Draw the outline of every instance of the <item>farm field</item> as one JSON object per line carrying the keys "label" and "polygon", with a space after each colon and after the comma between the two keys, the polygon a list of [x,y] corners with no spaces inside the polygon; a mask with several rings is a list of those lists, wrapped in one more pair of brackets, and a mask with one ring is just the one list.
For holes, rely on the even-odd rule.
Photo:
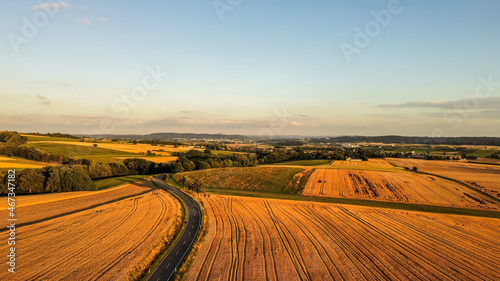
{"label": "farm field", "polygon": [[41,168],[47,166],[54,165],[56,164],[50,163],[40,162],[23,159],[13,157],[1,156],[0,154],[0,170],[13,169],[13,168],[20,169],[25,169],[30,168],[34,169]]}
{"label": "farm field", "polygon": [[500,276],[499,238],[500,228],[497,219],[423,213],[345,205],[328,204],[215,195],[202,197],[210,222],[207,235],[186,279],[188,280],[377,280],[498,280]]}
{"label": "farm field", "polygon": [[[107,204],[113,202],[125,199],[133,196],[137,196],[151,191],[154,186],[151,182],[146,180],[132,184],[128,184],[117,187],[94,192],[85,191],[77,192],[72,192],[45,194],[27,195],[16,196],[16,205],[25,207],[16,209],[16,215],[23,220],[18,222],[18,225],[25,225],[49,219],[84,210],[88,208],[92,208],[97,205]],[[0,211],[0,216],[8,217],[8,210],[4,205]]]}
{"label": "farm field", "polygon": [[332,162],[331,165],[336,167],[349,168],[361,168],[361,169],[374,167],[381,168],[393,168],[393,166],[385,160],[381,159],[370,159],[367,161],[341,161],[337,160]]}
{"label": "farm field", "polygon": [[[23,261],[16,264],[16,280],[124,280],[135,279],[160,250],[162,241],[171,240],[180,225],[182,214],[178,201],[164,191],[150,189],[147,193],[97,207],[25,226],[16,229],[16,244],[19,249],[16,253],[16,261]],[[54,202],[38,205],[38,212],[43,213],[53,208]],[[0,279],[5,280],[9,279],[10,274],[3,265],[4,270],[0,274]],[[9,232],[3,230],[0,234],[0,239],[7,240]],[[0,251],[9,252],[7,242],[0,246]],[[79,198],[68,199],[76,204]],[[60,209],[59,212],[71,211],[68,209]],[[20,207],[17,211],[21,212],[25,207]]]}
{"label": "farm field", "polygon": [[[47,152],[72,158],[85,158],[104,163],[115,162],[120,162],[127,158],[142,158],[157,163],[162,163],[172,161],[177,159],[177,157],[171,155],[171,152],[184,151],[192,149],[188,147],[180,147],[176,148],[172,145],[160,146],[156,146],[145,144],[136,144],[138,145],[119,143],[97,143],[98,147],[93,147],[94,143],[89,142],[57,141],[33,141],[25,145],[37,148]],[[155,156],[146,156],[139,153],[147,153],[148,150],[156,154]],[[163,151],[154,151],[156,150],[165,150]]]}
{"label": "farm field", "polygon": [[320,196],[392,201],[449,206],[464,207],[489,208],[500,208],[499,204],[484,196],[457,183],[442,179],[437,177],[407,172],[385,172],[350,170],[324,169],[316,169],[310,177],[304,188],[303,195],[308,196]]}
{"label": "farm field", "polygon": [[450,178],[464,182],[477,189],[500,199],[500,166],[462,162],[444,161],[436,161],[412,159],[406,159],[392,158],[388,160],[395,165],[402,167],[417,167],[421,171],[430,173]]}
{"label": "farm field", "polygon": [[294,161],[282,162],[276,165],[283,165],[302,166],[312,166],[323,165],[327,165],[332,161],[330,160],[298,160]]}
{"label": "farm field", "polygon": [[202,170],[177,174],[174,179],[179,180],[180,175],[185,175],[193,179],[201,179],[205,184],[207,188],[220,188],[235,189],[256,190],[269,192],[290,193],[297,193],[301,192],[312,170],[312,169],[267,166],[265,167],[238,167],[214,169]]}

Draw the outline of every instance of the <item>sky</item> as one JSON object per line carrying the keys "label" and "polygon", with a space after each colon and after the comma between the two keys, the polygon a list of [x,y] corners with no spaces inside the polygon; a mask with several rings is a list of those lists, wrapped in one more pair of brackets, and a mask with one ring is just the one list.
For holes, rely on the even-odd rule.
{"label": "sky", "polygon": [[188,0],[184,1],[97,1],[93,0],[31,1],[3,1],[0,16],[0,129],[25,132],[58,132],[78,134],[143,134],[160,132],[224,133],[267,136],[288,135],[321,136],[361,135],[454,136],[500,136],[500,1],[429,0],[333,1]]}

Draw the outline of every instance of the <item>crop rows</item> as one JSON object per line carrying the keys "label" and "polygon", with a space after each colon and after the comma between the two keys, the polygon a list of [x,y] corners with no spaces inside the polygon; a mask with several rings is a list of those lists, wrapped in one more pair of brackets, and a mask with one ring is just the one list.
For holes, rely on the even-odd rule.
{"label": "crop rows", "polygon": [[[147,260],[151,260],[159,250],[160,243],[172,232],[172,228],[178,223],[181,214],[179,203],[164,191],[152,191],[144,194],[76,213],[59,217],[19,228],[16,234],[16,245],[19,250],[17,258],[19,261],[16,276],[17,280],[127,280],[131,274],[137,274],[136,269]],[[0,275],[0,279],[8,278],[4,270]],[[6,248],[2,245],[0,249],[6,252]],[[7,234],[2,232],[1,236],[5,238]]]}
{"label": "crop rows", "polygon": [[187,280],[379,280],[498,280],[500,276],[499,237],[500,227],[495,219],[406,212],[384,209],[286,201],[212,195],[203,199],[211,222],[206,238],[188,276]]}
{"label": "crop rows", "polygon": [[383,172],[352,170],[322,169],[316,169],[310,177],[304,189],[302,194],[308,196],[321,196],[351,198],[393,201],[441,205],[467,207],[498,208],[499,205],[483,195],[467,188],[459,184],[436,177],[406,172]]}

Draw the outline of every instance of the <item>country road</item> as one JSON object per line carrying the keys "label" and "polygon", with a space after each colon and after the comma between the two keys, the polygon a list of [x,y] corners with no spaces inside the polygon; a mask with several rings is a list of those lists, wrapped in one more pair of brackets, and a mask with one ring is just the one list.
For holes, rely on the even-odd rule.
{"label": "country road", "polygon": [[184,202],[188,212],[186,225],[180,237],[152,274],[147,280],[152,281],[169,280],[172,276],[180,263],[191,247],[198,233],[201,222],[201,212],[197,203],[189,196],[175,188],[167,184],[160,179],[163,175],[161,175],[153,179],[153,180],[163,188],[179,197]]}

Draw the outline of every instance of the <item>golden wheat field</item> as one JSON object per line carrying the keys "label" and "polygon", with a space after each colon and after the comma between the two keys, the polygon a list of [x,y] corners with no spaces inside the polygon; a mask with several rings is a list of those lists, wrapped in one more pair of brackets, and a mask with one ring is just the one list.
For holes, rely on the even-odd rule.
{"label": "golden wheat field", "polygon": [[[160,250],[162,242],[172,238],[180,225],[182,213],[178,201],[164,191],[151,189],[147,193],[97,207],[61,216],[17,228],[16,233],[16,260],[20,261],[16,267],[16,280],[127,280],[131,278],[135,279]],[[38,205],[38,211],[42,213],[53,208],[53,202]],[[4,267],[0,275],[0,280],[8,280],[12,278]],[[0,233],[0,239],[7,241],[8,232],[4,231]],[[0,251],[8,253],[7,243],[2,243]],[[19,221],[23,221],[23,216],[19,215]],[[17,210],[22,211],[23,206]]]}
{"label": "golden wheat field", "polygon": [[[147,187],[143,189],[144,188],[137,188],[140,187],[141,183],[137,183],[137,185],[123,185],[115,187],[105,189],[97,191],[78,191],[68,192],[46,193],[41,194],[19,195],[16,198],[16,207],[21,207],[40,204],[58,201],[87,196],[84,201],[91,202],[99,197],[94,195],[100,194],[104,197],[108,197],[111,201],[121,196],[136,195],[142,192],[150,191]],[[0,211],[8,209],[8,204],[2,204],[0,207]],[[112,191],[114,193],[107,193]]]}
{"label": "golden wheat field", "polygon": [[[98,147],[126,152],[133,153],[145,153],[149,150],[159,155],[167,156],[171,156],[170,152],[184,152],[193,149],[191,146],[184,146],[174,147],[174,145],[170,145],[156,146],[148,144],[142,144],[120,143],[101,142],[97,143]],[[60,141],[33,141],[32,143],[52,143],[59,144],[76,145],[92,147],[95,144],[92,142],[82,142]]]}
{"label": "golden wheat field", "polygon": [[[27,200],[27,206],[16,209],[16,215],[21,219],[18,224],[27,224],[36,222],[79,211],[99,205],[105,204],[130,197],[140,195],[151,191],[154,186],[148,181],[143,181],[135,183],[123,185],[117,188],[103,190],[102,192],[89,192],[87,196],[78,196],[75,198],[65,198],[65,196],[72,197],[81,192],[74,193],[70,192],[62,196],[58,194],[46,194],[36,195],[32,198],[28,195],[16,196],[16,204],[24,205]],[[0,217],[7,217],[9,212],[5,207],[0,212]],[[50,201],[44,204],[44,201]]]}
{"label": "golden wheat field", "polygon": [[25,169],[29,168],[34,169],[42,168],[46,166],[54,165],[56,164],[50,163],[33,161],[24,159],[14,158],[2,156],[0,156],[0,168],[11,169],[17,168],[18,169]]}
{"label": "golden wheat field", "polygon": [[388,168],[392,168],[393,166],[385,160],[381,159],[370,159],[367,161],[353,161],[351,160],[347,161],[343,161],[337,160],[332,162],[331,165],[336,166],[345,166],[350,168],[353,167],[375,167]]}
{"label": "golden wheat field", "polygon": [[421,171],[443,176],[464,182],[479,190],[489,194],[499,199],[500,199],[500,166],[470,163],[465,162],[443,161],[436,161],[412,159],[406,159],[392,158],[388,161],[400,167],[416,167]]}
{"label": "golden wheat field", "polygon": [[210,221],[207,235],[188,275],[187,280],[500,280],[500,244],[499,240],[500,226],[497,219],[423,213],[354,206],[228,196],[213,195],[203,198]]}
{"label": "golden wheat field", "polygon": [[500,205],[483,195],[456,183],[436,177],[407,172],[384,172],[353,170],[321,169],[316,169],[310,177],[304,188],[302,194],[308,196],[320,196],[392,201],[464,207],[499,208]]}

